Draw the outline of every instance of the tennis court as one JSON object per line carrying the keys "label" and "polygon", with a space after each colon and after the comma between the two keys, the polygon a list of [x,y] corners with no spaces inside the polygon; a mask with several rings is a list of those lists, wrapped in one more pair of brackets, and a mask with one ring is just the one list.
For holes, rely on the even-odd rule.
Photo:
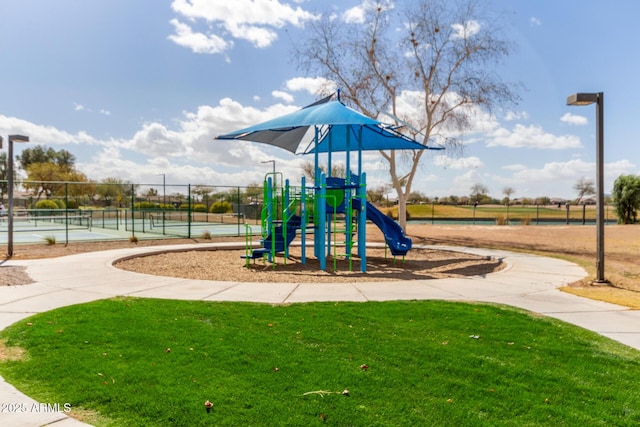
{"label": "tennis court", "polygon": [[[135,235],[138,239],[179,238],[197,238],[206,233],[212,236],[244,236],[246,232],[256,235],[260,235],[260,225],[245,225],[244,218],[231,215],[217,215],[205,213],[197,213],[157,211],[139,211],[114,210],[108,211],[63,210],[42,212],[22,211],[14,215],[13,228],[13,243],[42,243],[55,238],[55,242],[123,240]],[[6,216],[0,219],[0,245],[8,242],[8,221]]]}

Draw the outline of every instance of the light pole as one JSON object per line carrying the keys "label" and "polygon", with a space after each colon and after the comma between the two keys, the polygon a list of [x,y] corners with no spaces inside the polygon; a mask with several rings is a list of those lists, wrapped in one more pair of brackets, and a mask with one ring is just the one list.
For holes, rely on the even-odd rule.
{"label": "light pole", "polygon": [[606,283],[605,275],[604,246],[604,143],[603,122],[604,96],[602,91],[597,93],[577,93],[570,95],[567,99],[567,105],[580,106],[596,103],[596,190],[596,218],[597,240],[596,283]]}
{"label": "light pole", "polygon": [[8,179],[7,177],[8,184],[8,246],[7,257],[13,257],[13,204],[14,206],[13,194],[14,178],[13,180],[14,171],[13,146],[13,142],[29,142],[29,137],[22,135],[8,135]]}
{"label": "light pole", "polygon": [[273,167],[273,173],[275,177],[276,168],[275,164],[275,160],[268,160],[266,161],[261,161],[261,163],[272,163]]}
{"label": "light pole", "polygon": [[273,187],[276,188],[276,167],[275,160],[268,160],[266,161],[261,161],[261,163],[272,163],[273,167]]}

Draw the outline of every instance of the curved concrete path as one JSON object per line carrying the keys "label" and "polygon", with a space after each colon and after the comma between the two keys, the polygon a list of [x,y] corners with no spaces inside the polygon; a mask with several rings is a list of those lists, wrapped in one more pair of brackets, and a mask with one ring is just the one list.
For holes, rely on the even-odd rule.
{"label": "curved concrete path", "polygon": [[[500,258],[506,263],[506,269],[483,276],[430,280],[357,283],[347,284],[247,283],[193,280],[138,274],[117,269],[111,264],[119,258],[161,251],[193,249],[239,249],[245,247],[237,243],[209,244],[147,247],[88,253],[44,260],[10,261],[6,265],[23,265],[36,283],[22,286],[0,287],[0,329],[32,315],[64,306],[118,296],[146,297],[214,301],[250,301],[268,303],[290,303],[314,301],[372,301],[437,299],[441,300],[486,302],[510,305],[559,319],[586,328],[640,350],[640,311],[629,310],[625,307],[578,297],[556,290],[561,286],[578,280],[588,275],[581,267],[563,260],[526,254],[486,249],[439,246],[426,246],[430,248],[444,249]],[[66,416],[63,411],[53,411],[46,404],[59,404],[61,410],[64,402],[44,402],[44,407],[2,380],[0,384],[0,426],[29,427],[53,424],[57,427],[87,425]]]}

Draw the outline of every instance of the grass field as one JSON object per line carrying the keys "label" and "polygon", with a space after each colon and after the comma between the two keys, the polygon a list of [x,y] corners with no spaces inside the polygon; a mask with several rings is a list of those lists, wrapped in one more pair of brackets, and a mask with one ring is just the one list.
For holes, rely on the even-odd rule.
{"label": "grass field", "polygon": [[[567,219],[567,211],[564,205],[559,209],[556,205],[542,206],[524,206],[516,205],[507,207],[502,205],[479,205],[476,209],[471,205],[456,205],[425,204],[423,205],[408,205],[407,209],[411,218],[434,219],[444,220],[453,218],[473,220],[473,218],[494,219],[499,221],[508,218],[515,221],[526,221],[535,222],[537,218],[541,221],[547,220],[562,221]],[[569,217],[571,221],[580,221],[583,217],[583,206],[571,205],[569,209]],[[587,221],[595,222],[596,214],[595,206],[587,205],[584,209],[584,216]],[[608,205],[605,209],[605,220],[616,222],[615,208]],[[397,219],[397,207],[380,209],[385,213],[389,212]]]}
{"label": "grass field", "polygon": [[[195,302],[123,298],[65,307],[24,320],[1,332],[4,360],[0,365],[1,375],[38,401],[70,403],[73,415],[99,426],[273,426],[371,426],[430,425],[483,426],[638,425],[640,421],[640,390],[635,382],[640,374],[640,353],[590,332],[552,319],[537,317],[506,307],[445,302],[321,303],[272,306],[263,304]],[[208,399],[213,405],[209,414],[203,405]]]}

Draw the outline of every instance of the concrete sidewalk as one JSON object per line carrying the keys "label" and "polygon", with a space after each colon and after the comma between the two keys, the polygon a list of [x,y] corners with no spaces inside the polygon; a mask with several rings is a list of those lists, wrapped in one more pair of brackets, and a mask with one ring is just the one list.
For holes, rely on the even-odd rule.
{"label": "concrete sidewalk", "polygon": [[[558,287],[578,280],[586,276],[586,272],[577,265],[557,259],[497,250],[440,246],[427,246],[431,248],[450,250],[500,258],[506,263],[506,268],[498,272],[482,276],[449,279],[342,284],[248,283],[193,280],[138,274],[117,269],[111,265],[116,259],[161,251],[214,248],[243,249],[244,244],[229,243],[224,244],[161,246],[87,253],[52,259],[25,261],[10,261],[7,265],[23,265],[36,283],[23,286],[0,287],[0,329],[32,315],[64,306],[119,296],[124,296],[213,301],[248,301],[270,303],[290,303],[316,301],[340,301],[439,300],[487,302],[510,305],[559,319],[593,331],[640,350],[640,311],[633,311],[621,306],[590,300],[558,291]],[[0,381],[0,426],[39,426],[53,423],[57,426],[74,426],[87,425],[65,416],[63,402],[37,402],[21,393],[5,381]]]}

